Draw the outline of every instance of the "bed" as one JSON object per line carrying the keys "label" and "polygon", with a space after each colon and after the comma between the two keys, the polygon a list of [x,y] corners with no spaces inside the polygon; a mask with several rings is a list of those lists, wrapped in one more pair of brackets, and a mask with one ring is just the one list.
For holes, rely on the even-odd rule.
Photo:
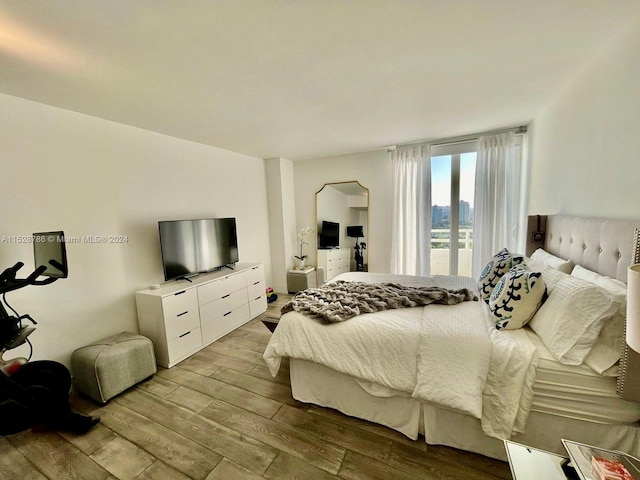
{"label": "bed", "polygon": [[[342,322],[327,324],[296,311],[283,314],[263,356],[272,374],[277,373],[282,357],[289,357],[292,394],[297,400],[327,407],[392,428],[415,440],[422,434],[428,444],[446,445],[505,460],[504,438],[557,453],[563,453],[562,438],[636,454],[640,453],[640,403],[624,400],[615,393],[624,317],[624,284],[627,266],[631,263],[634,230],[640,221],[554,215],[546,217],[546,237],[530,263],[533,270],[540,271],[550,293],[531,321],[521,328],[497,330],[495,319],[484,301],[463,301],[454,305],[435,304],[363,314]],[[476,280],[463,277],[419,277],[353,272],[335,278],[337,282],[379,283],[390,282],[411,287],[441,287],[451,290],[466,288],[479,293]],[[578,323],[591,314],[574,315],[560,331],[554,316],[560,303],[573,312],[587,307],[567,305],[576,282],[585,288],[580,305],[594,303],[597,310],[603,297],[599,321],[586,327]],[[581,337],[566,353],[559,344],[566,335]],[[583,329],[593,338],[585,342],[586,334]]]}

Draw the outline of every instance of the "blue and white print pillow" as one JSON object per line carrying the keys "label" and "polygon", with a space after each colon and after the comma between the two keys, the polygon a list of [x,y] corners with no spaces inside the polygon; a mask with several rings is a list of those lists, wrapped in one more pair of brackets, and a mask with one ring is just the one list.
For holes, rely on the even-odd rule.
{"label": "blue and white print pillow", "polygon": [[530,270],[523,264],[513,268],[503,276],[493,290],[489,300],[490,310],[496,322],[496,329],[518,329],[527,324],[533,317],[545,300],[547,296],[546,286],[541,272]]}
{"label": "blue and white print pillow", "polygon": [[524,263],[525,259],[524,256],[510,253],[507,248],[503,248],[490,260],[481,273],[478,283],[478,288],[481,298],[488,304],[489,298],[494,288],[503,276],[514,266]]}

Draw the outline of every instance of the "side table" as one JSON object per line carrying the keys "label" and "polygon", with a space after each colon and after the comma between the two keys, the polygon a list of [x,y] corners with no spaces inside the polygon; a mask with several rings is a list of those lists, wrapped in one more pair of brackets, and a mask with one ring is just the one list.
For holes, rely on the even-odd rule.
{"label": "side table", "polygon": [[640,459],[624,452],[605,449],[564,439],[561,440],[569,457],[537,449],[508,440],[504,441],[505,446],[512,474],[514,480],[594,480],[592,460],[596,458],[603,469],[610,469],[618,473],[625,471],[629,478],[640,478]]}
{"label": "side table", "polygon": [[569,458],[564,456],[526,446],[509,440],[505,440],[505,446],[512,474],[513,480],[557,480],[578,479],[575,470],[567,466],[569,462]]}
{"label": "side table", "polygon": [[290,270],[287,273],[287,285],[288,293],[293,293],[310,288],[317,287],[315,267],[305,267],[304,269]]}

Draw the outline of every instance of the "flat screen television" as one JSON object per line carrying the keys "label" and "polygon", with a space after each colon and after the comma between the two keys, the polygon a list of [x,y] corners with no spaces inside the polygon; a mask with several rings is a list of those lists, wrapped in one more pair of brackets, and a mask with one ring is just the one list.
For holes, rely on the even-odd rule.
{"label": "flat screen television", "polygon": [[339,223],[335,222],[327,221],[322,221],[322,225],[321,232],[319,236],[319,248],[324,249],[336,248],[340,246],[339,235],[340,227]]}
{"label": "flat screen television", "polygon": [[205,219],[158,221],[162,259],[165,280],[184,278],[202,273],[218,270],[239,261],[235,218],[211,218]]}
{"label": "flat screen television", "polygon": [[34,263],[36,268],[43,266],[47,267],[45,271],[40,275],[53,278],[67,278],[68,274],[68,269],[66,249],[64,235],[64,231],[53,231],[51,232],[43,232],[33,233]]}

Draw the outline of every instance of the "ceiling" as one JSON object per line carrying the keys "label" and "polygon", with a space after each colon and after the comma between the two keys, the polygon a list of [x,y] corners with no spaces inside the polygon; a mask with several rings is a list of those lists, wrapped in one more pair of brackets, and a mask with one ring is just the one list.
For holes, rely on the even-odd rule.
{"label": "ceiling", "polygon": [[133,126],[262,158],[308,159],[371,150],[391,145],[470,134],[530,123],[536,114],[619,33],[640,16],[640,0],[101,0],[0,0],[0,92]]}

